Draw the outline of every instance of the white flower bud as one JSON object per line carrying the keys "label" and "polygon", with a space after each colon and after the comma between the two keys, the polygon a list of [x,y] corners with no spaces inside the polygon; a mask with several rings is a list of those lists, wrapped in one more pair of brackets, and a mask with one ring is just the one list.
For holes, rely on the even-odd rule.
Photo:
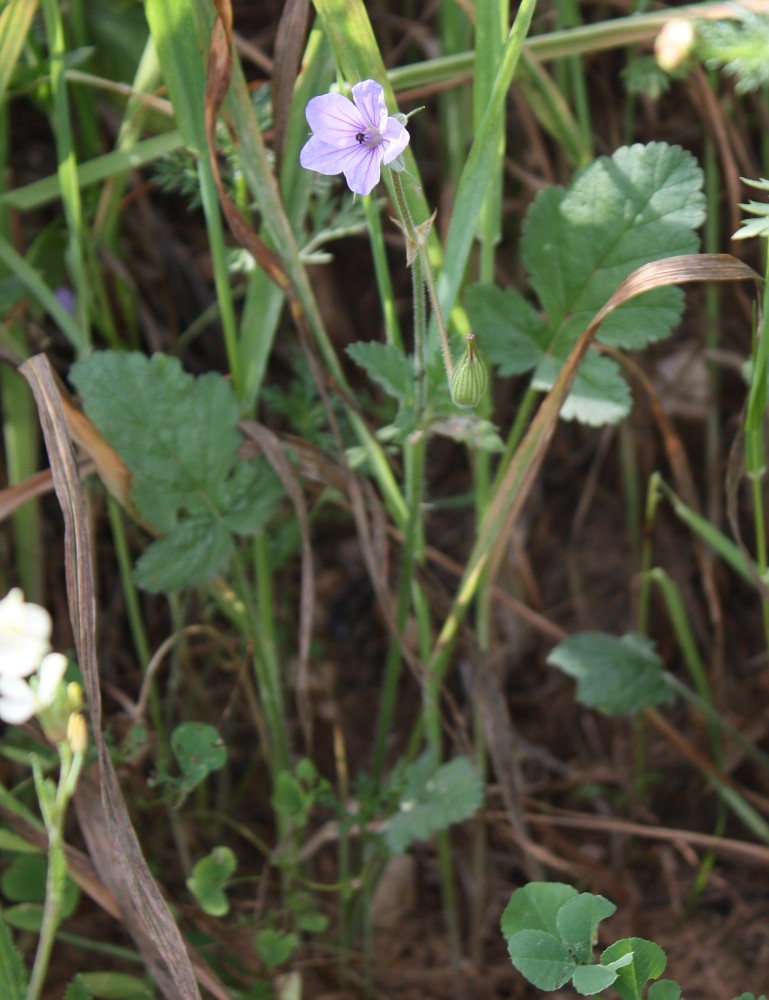
{"label": "white flower bud", "polygon": [[670,73],[679,69],[691,53],[695,43],[696,37],[694,24],[690,19],[682,18],[676,18],[667,22],[656,37],[654,44],[655,55],[658,66],[664,71]]}

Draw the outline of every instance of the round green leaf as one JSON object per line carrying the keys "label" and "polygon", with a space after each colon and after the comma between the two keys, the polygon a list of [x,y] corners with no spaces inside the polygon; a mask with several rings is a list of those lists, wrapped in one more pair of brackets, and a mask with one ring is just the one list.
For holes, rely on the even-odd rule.
{"label": "round green leaf", "polygon": [[281,932],[271,928],[265,928],[254,937],[254,947],[261,962],[269,968],[275,967],[288,960],[298,945],[299,940],[296,934]]}
{"label": "round green leaf", "polygon": [[589,893],[583,893],[565,902],[558,912],[556,921],[559,934],[580,962],[591,963],[593,960],[593,944],[598,923],[610,916],[616,911],[616,906],[602,896]]}
{"label": "round green leaf", "polygon": [[512,936],[508,941],[508,948],[512,962],[519,972],[535,986],[543,990],[554,990],[559,988],[571,978],[578,967],[571,953],[564,943],[554,936],[539,930],[522,930]]}
{"label": "round green leaf", "polygon": [[600,964],[579,966],[574,973],[572,984],[577,992],[583,995],[592,996],[609,987],[617,979],[617,972]]}
{"label": "round green leaf", "polygon": [[564,903],[577,895],[577,890],[567,884],[555,882],[530,882],[513,893],[501,919],[501,928],[503,936],[507,939],[518,931],[540,929],[559,936],[556,922],[557,915]]}
{"label": "round green leaf", "polygon": [[184,784],[189,789],[200,783],[212,771],[222,768],[227,761],[227,749],[219,733],[214,727],[204,723],[190,722],[179,726],[174,730],[171,740],[171,746],[184,777]]}

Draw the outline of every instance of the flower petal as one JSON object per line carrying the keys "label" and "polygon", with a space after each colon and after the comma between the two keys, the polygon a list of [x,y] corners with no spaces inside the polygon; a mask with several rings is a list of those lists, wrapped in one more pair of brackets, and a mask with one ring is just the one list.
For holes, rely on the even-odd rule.
{"label": "flower petal", "polygon": [[381,132],[387,119],[387,110],[382,86],[374,80],[369,79],[352,86],[352,94],[355,104],[367,122]]}
{"label": "flower petal", "polygon": [[372,149],[356,142],[352,146],[342,149],[326,144],[318,136],[313,136],[303,148],[300,154],[300,162],[303,167],[328,175],[343,173],[351,191],[360,195],[368,195],[380,178],[380,163],[385,147],[381,144]]}
{"label": "flower petal", "polygon": [[300,164],[305,168],[327,175],[339,174],[343,171],[352,147],[342,148],[327,143],[317,135],[313,135],[301,150],[300,155]]}
{"label": "flower petal", "polygon": [[37,701],[37,709],[42,709],[53,703],[60,685],[68,666],[67,658],[62,654],[54,652],[47,655],[43,660],[38,672]]}
{"label": "flower petal", "polygon": [[0,676],[0,719],[9,724],[18,725],[28,721],[35,712],[35,696],[28,683],[18,678]]}
{"label": "flower petal", "polygon": [[341,147],[355,143],[355,135],[365,130],[368,123],[360,112],[351,101],[339,94],[326,94],[310,99],[306,109],[306,118],[315,136],[330,145]]}
{"label": "flower petal", "polygon": [[49,642],[52,626],[51,618],[47,611],[38,605],[25,602],[22,591],[15,587],[0,603],[0,675],[19,678],[27,676],[35,670],[50,647]]}
{"label": "flower petal", "polygon": [[410,135],[406,128],[394,117],[389,117],[385,127],[382,132],[383,142],[385,150],[383,157],[383,162],[388,165],[391,162],[404,151],[410,140]]}
{"label": "flower petal", "polygon": [[348,157],[348,163],[343,172],[349,188],[354,193],[361,195],[368,195],[379,181],[381,174],[381,163],[384,147],[380,145],[372,150],[362,146]]}

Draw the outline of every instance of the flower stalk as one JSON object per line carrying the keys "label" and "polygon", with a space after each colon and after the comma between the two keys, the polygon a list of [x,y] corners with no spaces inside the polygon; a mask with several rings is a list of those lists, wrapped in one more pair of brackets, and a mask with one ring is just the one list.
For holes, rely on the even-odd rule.
{"label": "flower stalk", "polygon": [[[428,237],[434,221],[435,213],[427,220],[419,225],[415,224],[406,200],[399,172],[392,169],[391,178],[401,227],[406,239],[407,263],[413,268],[415,260],[419,259],[421,266],[421,277],[429,297],[439,336],[442,357],[447,378],[450,386],[454,371],[454,365],[448,332],[440,306],[434,274],[428,251]],[[415,355],[416,351],[416,323],[415,325]]]}
{"label": "flower stalk", "polygon": [[57,746],[60,762],[59,782],[56,787],[50,779],[44,779],[39,758],[33,755],[32,762],[35,785],[48,838],[48,859],[45,899],[39,940],[25,1000],[40,1000],[45,982],[57,930],[61,920],[67,872],[66,858],[64,848],[64,825],[68,806],[76,788],[87,746],[87,732],[84,717],[78,713],[72,713],[68,727],[73,737],[61,740]]}

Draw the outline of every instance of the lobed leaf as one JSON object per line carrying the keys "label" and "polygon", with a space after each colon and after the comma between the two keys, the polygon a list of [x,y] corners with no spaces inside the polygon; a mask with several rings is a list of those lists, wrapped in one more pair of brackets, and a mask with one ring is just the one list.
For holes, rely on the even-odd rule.
{"label": "lobed leaf", "polygon": [[199,722],[188,722],[180,725],[174,729],[171,739],[171,746],[183,775],[183,787],[187,792],[206,778],[208,774],[223,767],[227,760],[227,749],[218,731],[211,725]]}
{"label": "lobed leaf", "polygon": [[263,530],[284,490],[267,461],[240,462],[236,454],[241,441],[236,399],[228,381],[214,372],[196,378],[185,372],[176,358],[158,354],[150,358],[139,353],[102,351],[76,363],[69,374],[82,397],[86,412],[125,462],[131,473],[131,499],[141,517],[165,536],[151,545],[137,563],[135,578],[138,585],[152,592],[174,592],[191,585],[203,586],[225,567],[233,551],[233,534],[252,534]]}
{"label": "lobed leaf", "polygon": [[[662,142],[620,148],[610,157],[602,157],[577,174],[569,191],[556,186],[540,193],[528,212],[521,246],[523,258],[545,314],[544,320],[517,292],[478,285],[467,293],[467,307],[488,359],[497,364],[501,375],[516,374],[535,368],[534,388],[548,391],[580,336],[629,275],[646,263],[694,252],[698,243],[695,230],[704,220],[702,173],[694,158],[682,149]],[[683,296],[679,287],[655,287],[606,314],[596,339],[611,347],[636,350],[667,336],[682,312]],[[616,365],[609,359],[587,355],[560,415],[596,425],[617,422],[629,412],[632,397]]]}
{"label": "lobed leaf", "polygon": [[560,937],[580,962],[589,963],[593,961],[593,945],[598,924],[616,911],[616,906],[604,897],[585,892],[566,901],[557,913],[556,923]]}
{"label": "lobed leaf", "polygon": [[355,342],[346,348],[348,355],[365,370],[370,379],[376,382],[391,396],[400,401],[405,401],[413,395],[414,371],[413,361],[392,345],[387,345],[376,342]]}
{"label": "lobed leaf", "polygon": [[163,538],[152,543],[138,560],[134,572],[134,580],[139,587],[151,593],[174,593],[185,588],[193,581],[199,586],[205,585],[225,567],[232,555],[234,548],[233,538],[225,523],[203,515],[183,521],[177,525]]}
{"label": "lobed leaf", "polygon": [[553,882],[530,882],[514,892],[501,918],[501,928],[503,936],[507,938],[522,930],[542,930],[558,937],[557,916],[562,906],[569,900],[577,896],[577,890],[568,884]]}
{"label": "lobed leaf", "polygon": [[566,945],[558,938],[542,930],[521,930],[508,939],[508,948],[512,964],[537,988],[548,991],[558,989],[572,978],[578,966]]}
{"label": "lobed leaf", "polygon": [[[680,1000],[681,996],[681,988],[677,983],[671,980],[659,980],[650,986],[648,993],[648,1000]],[[743,1000],[756,1000],[752,996],[744,997]]]}
{"label": "lobed leaf", "polygon": [[592,996],[609,987],[618,978],[615,969],[599,964],[593,964],[578,967],[573,974],[572,984],[575,990],[582,995]]}
{"label": "lobed leaf", "polygon": [[620,638],[597,632],[584,632],[572,636],[560,643],[550,652],[547,661],[577,680],[576,698],[581,704],[614,715],[636,714],[646,708],[673,701],[673,693],[664,678],[662,662],[654,650],[653,645],[645,636],[632,633]]}
{"label": "lobed leaf", "polygon": [[[630,390],[620,371],[618,364],[612,359],[590,351],[581,363],[569,393],[560,411],[560,417],[567,420],[576,419],[593,427],[620,421],[631,411],[632,399]],[[537,367],[532,382],[533,388],[545,392],[551,388],[563,363],[561,359],[548,355],[543,358]]]}
{"label": "lobed leaf", "polygon": [[187,887],[198,902],[204,912],[212,916],[224,916],[229,910],[229,901],[223,887],[236,869],[237,861],[234,852],[229,848],[221,845],[216,847],[205,857],[201,859],[193,866],[192,875],[186,881]]}
{"label": "lobed leaf", "polygon": [[465,304],[486,358],[496,366],[500,376],[521,374],[533,369],[543,356],[547,346],[547,325],[533,306],[514,289],[510,288],[503,289],[493,284],[478,284],[470,287],[465,296]]}
{"label": "lobed leaf", "polygon": [[413,840],[426,840],[436,832],[471,817],[482,804],[484,792],[483,781],[467,757],[459,757],[441,766],[429,773],[431,758],[428,753],[411,765],[407,777],[407,787],[401,798],[399,812],[383,824],[383,834],[388,847],[395,854],[403,853]]}
{"label": "lobed leaf", "polygon": [[619,969],[613,988],[623,1000],[642,1000],[644,989],[649,980],[656,979],[663,973],[667,963],[666,955],[662,948],[654,942],[639,938],[627,938],[616,942],[607,948],[602,955],[602,964],[610,964],[632,953],[632,962]]}

